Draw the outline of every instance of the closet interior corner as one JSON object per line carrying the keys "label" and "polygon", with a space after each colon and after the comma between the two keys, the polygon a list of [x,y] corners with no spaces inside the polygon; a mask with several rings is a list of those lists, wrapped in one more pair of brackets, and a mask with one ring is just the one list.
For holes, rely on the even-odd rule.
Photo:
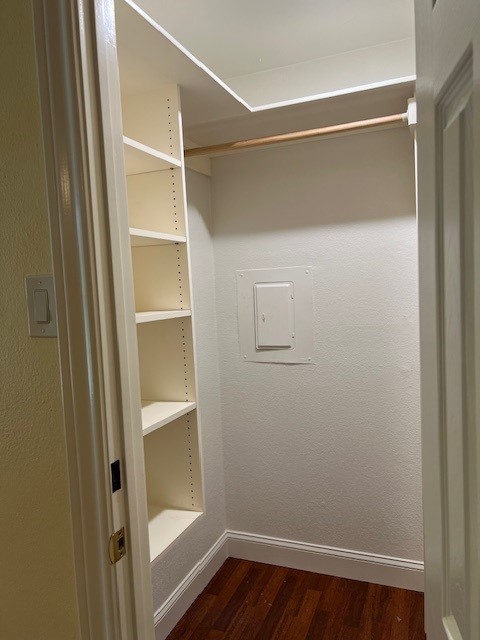
{"label": "closet interior corner", "polygon": [[[215,306],[215,277],[197,292],[191,282],[198,276],[192,269],[192,255],[197,250],[191,243],[192,218],[189,212],[184,148],[217,146],[226,140],[263,138],[276,134],[287,135],[292,129],[326,127],[348,118],[359,121],[383,115],[375,111],[384,103],[388,114],[394,113],[391,126],[404,126],[399,106],[413,92],[413,82],[372,88],[367,99],[366,92],[342,92],[328,100],[293,101],[282,108],[267,104],[264,111],[250,107],[161,27],[147,9],[155,9],[155,1],[149,0],[115,0],[116,41],[123,127],[124,175],[128,215],[124,228],[129,237],[134,296],[136,336],[132,339],[138,350],[140,406],[136,407],[139,424],[134,426],[143,440],[144,490],[149,522],[139,524],[148,534],[153,583],[158,586],[162,579],[162,558],[166,558],[167,574],[174,562],[193,558],[188,542],[199,531],[203,532],[202,543],[214,535],[204,525],[211,515],[209,494],[215,482],[206,478],[205,469],[211,439],[221,443],[223,437],[209,433],[207,423],[213,411],[202,407],[197,376],[204,382],[206,374],[198,367],[199,340],[212,332],[204,313],[201,328],[197,328],[195,300],[202,298],[202,306]],[[188,166],[197,174],[209,174],[209,154],[207,158],[188,158]],[[271,232],[279,237],[291,228],[291,220],[284,221]],[[297,182],[315,181],[314,169],[308,169]],[[166,600],[162,587],[156,603],[161,607]],[[183,578],[193,568],[185,561],[182,566]],[[177,573],[163,589],[178,583]],[[214,268],[212,240],[209,236],[211,255],[212,275]],[[251,229],[256,227],[244,212]],[[237,355],[243,366],[246,356]],[[208,353],[212,361],[219,355]],[[202,233],[207,224],[202,218]],[[220,399],[215,404],[220,414]]]}

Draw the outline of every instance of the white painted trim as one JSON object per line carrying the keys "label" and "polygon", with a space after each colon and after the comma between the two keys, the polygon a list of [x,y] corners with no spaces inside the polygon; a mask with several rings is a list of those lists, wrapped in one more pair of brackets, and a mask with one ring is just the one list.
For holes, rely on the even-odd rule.
{"label": "white painted trim", "polygon": [[91,0],[35,0],[34,19],[51,239],[57,307],[57,316],[71,514],[80,637],[84,640],[131,638],[130,623],[122,612],[133,608],[128,591],[121,595],[122,567],[111,567],[107,554],[107,542],[116,522],[109,481],[109,451],[107,439],[108,421],[116,399],[108,396],[106,377],[108,350],[105,327],[109,322],[108,311],[98,304],[106,274],[96,257],[105,245],[104,229],[97,222],[103,219],[103,184],[92,132],[97,123],[95,116],[86,117],[96,92],[93,43],[90,37],[94,29],[94,12]]}
{"label": "white painted trim", "polygon": [[148,537],[148,524],[143,441],[140,403],[139,366],[135,324],[132,260],[129,232],[124,158],[120,86],[115,35],[115,0],[89,0],[95,6],[97,67],[99,93],[97,107],[103,146],[101,154],[104,166],[109,238],[108,247],[102,255],[111,265],[108,284],[112,293],[111,310],[115,330],[112,334],[114,356],[111,377],[116,376],[121,403],[116,418],[116,423],[111,426],[109,436],[114,442],[114,448],[123,453],[123,488],[112,496],[114,504],[116,495],[127,499],[123,510],[118,509],[118,519],[127,526],[128,561],[125,565],[123,579],[119,586],[125,594],[124,600],[130,599],[120,612],[131,617],[134,630],[130,637],[140,640],[153,640],[153,607]]}
{"label": "white painted trim", "polygon": [[[128,394],[119,390],[132,388],[131,380],[120,380],[118,362],[127,347],[122,323],[133,320],[133,305],[131,315],[115,310],[125,302],[122,295],[114,294],[110,264],[116,275],[114,247],[118,247],[119,212],[109,187],[112,177],[111,163],[121,157],[121,184],[124,185],[123,146],[118,135],[118,154],[110,152],[116,136],[111,136],[108,116],[103,121],[100,103],[108,113],[108,100],[104,93],[117,86],[106,72],[107,65],[116,61],[111,40],[113,18],[113,0],[34,0],[35,28],[55,287],[56,291],[62,385],[79,624],[78,636],[85,640],[148,640],[153,637],[151,590],[146,524],[143,514],[144,481],[132,479],[129,449],[122,440],[136,431],[128,427],[132,421]],[[111,533],[124,525],[127,529],[127,556],[114,566],[108,560],[108,541]],[[111,494],[110,464],[116,457],[122,461],[122,490]],[[123,255],[131,256],[126,213],[125,226]],[[143,438],[138,429],[138,456],[143,456]],[[138,529],[144,518],[145,541],[142,545]],[[118,96],[113,104],[119,120],[119,100]],[[138,410],[138,425],[142,421]]]}
{"label": "white painted trim", "polygon": [[229,557],[244,559],[346,578],[419,591],[423,591],[423,562],[409,560],[369,553],[331,547],[235,531],[227,531]]}
{"label": "white painted trim", "polygon": [[416,75],[411,75],[363,85],[354,86],[304,97],[251,107],[250,112],[255,113],[312,102],[324,100],[350,94],[366,92],[375,89],[399,85],[403,85],[416,81]]}
{"label": "white painted trim", "polygon": [[154,618],[156,640],[164,640],[187,610],[204,589],[228,557],[228,541],[227,532],[224,532],[211,548],[182,581],[169,597],[156,612]]}

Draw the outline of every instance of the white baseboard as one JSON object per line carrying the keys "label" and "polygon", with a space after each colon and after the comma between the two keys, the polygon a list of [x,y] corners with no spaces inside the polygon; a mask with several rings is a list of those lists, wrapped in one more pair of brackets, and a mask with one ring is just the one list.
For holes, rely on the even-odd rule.
{"label": "white baseboard", "polygon": [[228,555],[232,557],[282,566],[384,585],[420,591],[424,589],[423,562],[402,559],[342,549],[235,531],[227,531],[228,543]]}
{"label": "white baseboard", "polygon": [[228,556],[228,547],[227,532],[224,532],[217,541],[184,579],[170,596],[156,612],[154,618],[156,640],[164,640],[177,623],[222,565]]}
{"label": "white baseboard", "polygon": [[202,559],[198,563],[157,611],[154,619],[156,640],[164,640],[196,598],[203,590],[227,558],[232,557],[341,577],[419,591],[423,591],[424,583],[423,569],[424,565],[420,562],[325,546],[235,531],[225,531]]}

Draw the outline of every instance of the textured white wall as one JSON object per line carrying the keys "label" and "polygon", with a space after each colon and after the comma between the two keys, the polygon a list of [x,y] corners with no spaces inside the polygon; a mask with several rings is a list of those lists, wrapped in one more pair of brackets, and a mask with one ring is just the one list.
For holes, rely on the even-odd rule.
{"label": "textured white wall", "polygon": [[215,308],[215,290],[212,234],[212,216],[210,198],[210,178],[192,171],[187,171],[188,201],[188,218],[192,280],[192,288],[194,293],[193,306],[195,316],[194,335],[196,342],[196,361],[198,376],[198,400],[201,429],[201,442],[203,462],[205,506],[204,513],[186,533],[178,539],[162,557],[162,561],[153,568],[153,584],[154,610],[158,609],[183,579],[207,552],[224,532],[226,527],[224,474],[219,390],[220,386]]}
{"label": "textured white wall", "polygon": [[[422,535],[417,302],[417,273],[413,146],[408,129],[392,129],[216,158],[212,175],[217,312],[227,497],[227,526],[231,529],[411,559],[422,559]],[[314,265],[314,302],[315,366],[244,363],[239,355],[236,308],[235,269]]]}
{"label": "textured white wall", "polygon": [[28,336],[27,312],[24,287],[24,275],[52,273],[41,134],[40,113],[36,76],[31,0],[0,3],[0,123],[0,200],[1,204],[0,259],[2,336],[0,340],[0,537],[1,543],[0,582],[0,639],[5,640],[72,640],[77,637],[77,609],[73,567],[73,556],[57,339],[33,339]]}

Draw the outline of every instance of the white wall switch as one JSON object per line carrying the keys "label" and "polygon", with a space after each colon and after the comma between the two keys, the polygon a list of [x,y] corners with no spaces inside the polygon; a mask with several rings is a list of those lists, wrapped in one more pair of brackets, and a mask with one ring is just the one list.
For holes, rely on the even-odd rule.
{"label": "white wall switch", "polygon": [[29,329],[29,335],[33,337],[53,337],[57,336],[57,327],[55,297],[53,275],[42,275],[40,276],[26,276],[25,280],[27,301]]}

